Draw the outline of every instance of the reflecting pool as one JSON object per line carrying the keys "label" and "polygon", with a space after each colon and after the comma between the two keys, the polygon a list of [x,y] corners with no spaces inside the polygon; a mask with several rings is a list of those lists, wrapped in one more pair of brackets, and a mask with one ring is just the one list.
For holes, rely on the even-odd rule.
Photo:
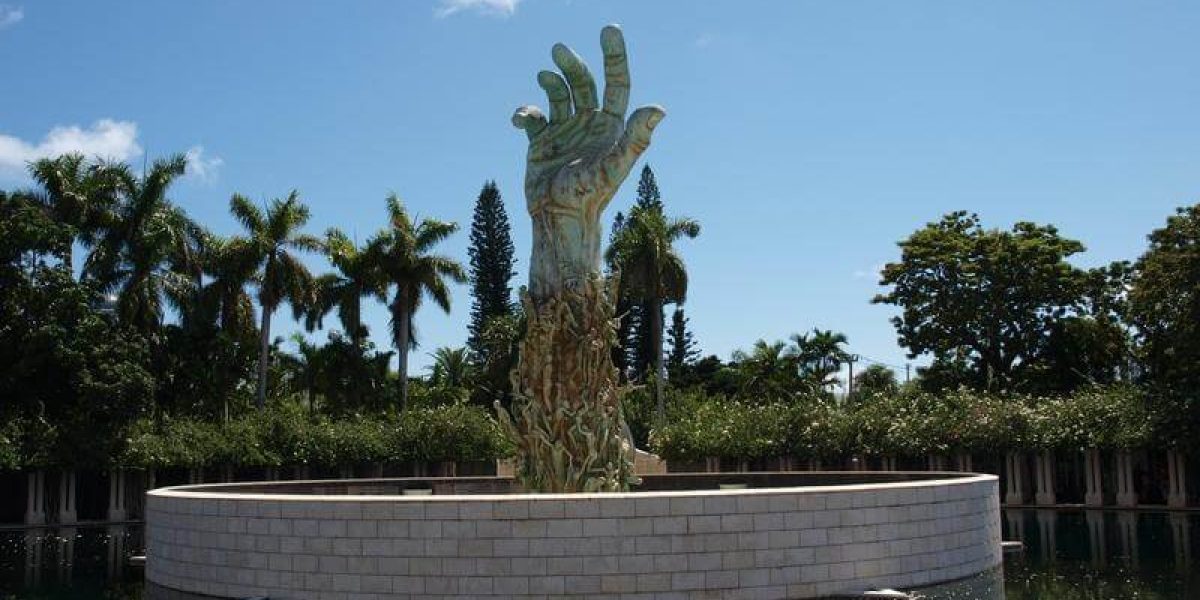
{"label": "reflecting pool", "polygon": [[[1004,539],[1024,541],[1025,551],[1006,556],[1003,578],[1004,597],[1008,600],[1110,600],[1131,598],[1154,600],[1200,598],[1200,567],[1192,558],[1200,553],[1200,513],[1171,513],[1142,511],[1004,510]],[[143,552],[141,526],[83,526],[34,530],[0,530],[0,599],[7,600],[131,600],[143,598],[142,570],[128,564],[128,557]],[[979,597],[984,589],[1002,584],[985,581],[921,591],[931,600],[955,600]],[[1001,596],[991,592],[989,600]]]}

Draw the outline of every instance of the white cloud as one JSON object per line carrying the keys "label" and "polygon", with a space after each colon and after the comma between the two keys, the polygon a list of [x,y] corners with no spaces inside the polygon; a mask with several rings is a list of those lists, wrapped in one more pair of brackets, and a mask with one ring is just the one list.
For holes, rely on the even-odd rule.
{"label": "white cloud", "polygon": [[435,17],[444,18],[465,11],[469,11],[487,15],[506,17],[515,13],[517,6],[521,0],[440,0],[434,10]]}
{"label": "white cloud", "polygon": [[21,21],[24,17],[23,8],[19,6],[0,4],[0,29],[13,25]]}
{"label": "white cloud", "polygon": [[205,156],[204,151],[204,147],[199,144],[190,148],[186,151],[185,156],[187,163],[187,175],[192,176],[204,181],[210,181],[216,178],[218,169],[224,164],[223,159],[217,156]]}
{"label": "white cloud", "polygon": [[102,118],[87,129],[77,125],[57,126],[51,129],[40,142],[30,143],[13,136],[0,134],[0,174],[23,174],[28,162],[72,152],[110,160],[125,161],[142,154],[143,150],[137,141],[138,129],[136,123],[129,121],[118,121]]}

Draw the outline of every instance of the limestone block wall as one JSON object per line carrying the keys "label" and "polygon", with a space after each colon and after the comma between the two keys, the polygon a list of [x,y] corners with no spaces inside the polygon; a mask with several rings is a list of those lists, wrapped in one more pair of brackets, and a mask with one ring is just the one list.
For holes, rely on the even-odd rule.
{"label": "limestone block wall", "polygon": [[913,587],[970,576],[1001,564],[999,500],[996,477],[981,475],[940,480],[826,487],[566,495],[386,496],[317,496],[221,492],[221,485],[161,489],[148,493],[146,514],[147,580],[169,589],[229,598],[265,596],[275,599],[385,599],[414,597],[759,598],[804,598],[882,587]]}

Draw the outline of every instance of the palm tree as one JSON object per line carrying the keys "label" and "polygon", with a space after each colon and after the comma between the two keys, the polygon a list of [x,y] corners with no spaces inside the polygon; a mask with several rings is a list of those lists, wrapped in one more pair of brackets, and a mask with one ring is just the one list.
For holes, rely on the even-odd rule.
{"label": "palm tree", "polygon": [[837,383],[837,377],[842,365],[851,358],[842,346],[847,343],[847,337],[841,333],[836,333],[831,330],[821,330],[814,328],[810,334],[795,334],[791,337],[792,345],[789,351],[797,365],[800,376],[809,386],[818,391],[824,390]]}
{"label": "palm tree", "polygon": [[306,319],[306,327],[310,330],[323,326],[322,319],[336,308],[343,329],[354,345],[361,346],[366,340],[368,329],[361,321],[361,302],[363,297],[372,296],[382,303],[387,301],[387,286],[379,269],[366,247],[359,248],[340,230],[331,227],[326,233],[326,248],[328,257],[339,272],[321,275],[316,279],[314,300]]}
{"label": "palm tree", "polygon": [[121,196],[119,203],[96,219],[97,238],[84,266],[84,275],[94,278],[107,290],[117,290],[117,312],[121,320],[144,333],[156,331],[162,321],[164,299],[181,306],[194,296],[195,287],[201,279],[201,267],[198,254],[206,233],[167,198],[167,191],[175,179],[184,174],[186,162],[182,154],[155,161],[148,172],[139,178],[125,165],[109,165],[105,169]]}
{"label": "palm tree", "polygon": [[393,345],[397,349],[401,411],[408,405],[408,352],[415,344],[413,318],[426,295],[445,312],[449,313],[451,302],[447,279],[459,284],[467,282],[465,270],[460,263],[448,257],[429,253],[435,246],[458,230],[457,224],[426,218],[415,225],[396,195],[392,194],[387,199],[389,226],[367,242],[373,263],[383,272],[385,284],[396,287],[390,306]]}
{"label": "palm tree", "polygon": [[734,352],[732,358],[742,378],[740,395],[768,401],[791,396],[796,385],[796,374],[795,363],[789,356],[785,342],[780,341],[769,343],[760,338],[749,352],[738,350]]}
{"label": "palm tree", "polygon": [[253,280],[257,266],[247,244],[242,240],[210,235],[206,241],[201,256],[202,269],[208,280],[199,289],[197,305],[205,324],[217,324],[221,331],[238,338],[249,332],[255,332],[253,301],[245,286]]}
{"label": "palm tree", "polygon": [[686,298],[688,279],[685,263],[672,245],[682,237],[694,238],[700,234],[700,225],[696,221],[686,218],[668,219],[658,205],[637,205],[631,211],[627,221],[615,237],[607,253],[610,263],[617,265],[620,273],[620,287],[641,303],[649,326],[655,378],[656,415],[660,420],[664,414],[663,382],[666,377],[663,356],[663,306],[667,303],[682,304]]}
{"label": "palm tree", "polygon": [[474,376],[474,364],[469,350],[465,347],[458,348],[440,347],[432,354],[433,362],[430,368],[431,372],[430,383],[434,385],[456,388],[468,388]]}
{"label": "palm tree", "polygon": [[[45,202],[51,216],[59,223],[71,226],[74,230],[74,237],[86,245],[94,243],[101,216],[116,204],[118,188],[112,166],[101,162],[89,163],[82,154],[72,153],[52,158],[39,159],[29,165],[29,174],[45,191]],[[68,268],[73,268],[73,245],[67,245],[61,258]]]}
{"label": "palm tree", "polygon": [[293,251],[319,251],[324,248],[319,238],[299,232],[309,219],[309,210],[299,199],[297,191],[292,191],[284,200],[274,199],[264,211],[243,196],[235,194],[230,201],[230,211],[245,229],[245,236],[233,241],[250,254],[250,262],[254,267],[261,313],[260,330],[260,351],[255,405],[261,410],[265,405],[265,400],[271,337],[270,332],[271,317],[280,304],[286,300],[292,305],[295,317],[299,318],[311,303],[313,276]]}

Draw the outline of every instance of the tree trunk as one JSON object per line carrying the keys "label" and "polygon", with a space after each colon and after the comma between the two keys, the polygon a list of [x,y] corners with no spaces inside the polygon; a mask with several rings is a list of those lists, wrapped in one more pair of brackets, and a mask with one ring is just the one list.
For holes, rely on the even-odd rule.
{"label": "tree trunk", "polygon": [[263,305],[262,310],[260,332],[260,355],[258,365],[258,375],[256,395],[256,406],[261,412],[265,407],[266,382],[268,369],[268,361],[270,345],[270,320],[273,309]]}
{"label": "tree trunk", "polygon": [[655,383],[654,390],[656,405],[656,419],[660,424],[663,420],[665,412],[664,397],[663,389],[665,376],[662,344],[663,334],[663,304],[661,299],[654,299],[651,303],[651,342],[653,354],[653,364],[655,376]]}
{"label": "tree trunk", "polygon": [[401,413],[407,409],[408,397],[408,383],[407,372],[410,343],[410,317],[406,303],[402,299],[402,291],[398,289],[396,298],[393,304],[394,340],[397,347],[400,405]]}

